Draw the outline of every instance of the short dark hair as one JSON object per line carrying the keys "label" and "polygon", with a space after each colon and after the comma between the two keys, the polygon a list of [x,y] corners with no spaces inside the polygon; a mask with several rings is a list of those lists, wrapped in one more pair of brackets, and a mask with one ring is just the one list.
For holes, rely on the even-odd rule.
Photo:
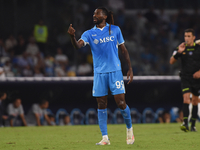
{"label": "short dark hair", "polygon": [[46,103],[47,102],[49,102],[45,99],[42,99],[39,103],[39,105],[42,105]]}
{"label": "short dark hair", "polygon": [[21,98],[19,97],[15,97],[13,101],[14,102],[16,102],[19,98],[21,101]]}
{"label": "short dark hair", "polygon": [[184,33],[189,32],[191,32],[194,37],[195,33],[194,29],[190,28],[188,29],[186,29]]}

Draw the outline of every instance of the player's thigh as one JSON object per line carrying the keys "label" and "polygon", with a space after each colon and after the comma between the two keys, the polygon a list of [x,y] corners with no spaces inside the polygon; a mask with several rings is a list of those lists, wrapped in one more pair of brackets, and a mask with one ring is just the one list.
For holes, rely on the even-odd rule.
{"label": "player's thigh", "polygon": [[112,95],[115,95],[125,93],[124,81],[123,80],[123,75],[121,71],[117,71],[109,73],[109,87]]}
{"label": "player's thigh", "polygon": [[200,95],[200,79],[193,79],[191,91],[193,95],[198,96]]}
{"label": "player's thigh", "polygon": [[198,100],[199,100],[197,95],[192,94],[192,103],[194,106],[198,105]]}
{"label": "player's thigh", "polygon": [[192,79],[187,77],[181,77],[181,82],[182,94],[184,95],[186,93],[191,93],[191,89]]}
{"label": "player's thigh", "polygon": [[190,95],[191,93],[189,91],[188,93],[184,93],[183,96],[183,103],[190,104]]}
{"label": "player's thigh", "polygon": [[108,95],[108,86],[109,88],[108,83],[108,73],[96,73],[94,74],[93,87],[93,96],[96,97],[101,97],[107,95]]}

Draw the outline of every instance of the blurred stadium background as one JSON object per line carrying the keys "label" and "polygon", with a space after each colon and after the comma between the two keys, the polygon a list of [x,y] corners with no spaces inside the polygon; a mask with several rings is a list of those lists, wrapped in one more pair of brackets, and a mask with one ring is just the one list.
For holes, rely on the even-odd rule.
{"label": "blurred stadium background", "polygon": [[[126,85],[126,100],[131,108],[137,108],[141,115],[146,108],[151,107],[154,113],[159,107],[169,111],[174,107],[181,109],[182,103],[182,98],[179,78],[178,75],[180,64],[178,63],[173,66],[169,66],[169,59],[172,54],[174,48],[183,41],[183,31],[188,28],[193,28],[196,32],[196,38],[200,40],[200,16],[198,8],[200,8],[200,0],[124,0],[36,0],[32,1],[16,0],[0,0],[0,65],[4,69],[6,77],[0,79],[0,90],[8,92],[7,103],[11,102],[15,96],[21,97],[24,108],[26,113],[33,103],[37,103],[42,98],[46,98],[50,103],[49,108],[55,115],[58,109],[62,108],[66,109],[69,113],[75,108],[79,108],[85,116],[89,108],[97,108],[96,100],[92,96],[92,59],[89,45],[76,51],[73,47],[67,34],[67,30],[71,22],[76,30],[76,37],[78,40],[84,31],[93,27],[92,16],[95,9],[99,6],[104,6],[113,11],[114,15],[115,24],[121,28],[130,57],[135,77],[134,81],[130,85]],[[43,21],[43,25],[46,30],[44,35],[46,39],[43,41],[38,40],[35,31],[40,21]],[[112,96],[109,94],[109,100],[108,107],[113,114],[117,107]],[[122,66],[124,76],[126,77],[127,67],[121,56]]]}

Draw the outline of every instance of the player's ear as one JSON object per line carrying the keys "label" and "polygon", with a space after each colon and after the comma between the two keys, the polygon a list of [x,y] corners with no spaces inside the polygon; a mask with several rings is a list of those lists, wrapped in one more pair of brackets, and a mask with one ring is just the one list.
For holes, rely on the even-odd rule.
{"label": "player's ear", "polygon": [[193,36],[193,40],[197,39],[196,38],[196,36]]}
{"label": "player's ear", "polygon": [[107,18],[107,16],[105,14],[104,17],[105,21]]}

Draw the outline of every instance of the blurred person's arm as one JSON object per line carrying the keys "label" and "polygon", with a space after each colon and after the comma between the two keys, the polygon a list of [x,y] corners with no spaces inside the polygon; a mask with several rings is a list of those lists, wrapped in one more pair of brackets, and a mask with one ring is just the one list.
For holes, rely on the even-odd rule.
{"label": "blurred person's arm", "polygon": [[2,119],[7,120],[8,118],[8,116],[4,115],[3,114]]}
{"label": "blurred person's arm", "polygon": [[45,114],[44,117],[48,124],[48,125],[52,125],[50,120],[47,114]]}
{"label": "blurred person's arm", "polygon": [[41,126],[40,118],[39,111],[40,113],[39,109],[39,105],[38,104],[34,104],[32,107],[32,111],[35,116],[37,125],[40,126]]}
{"label": "blurred person's arm", "polygon": [[70,118],[68,114],[66,117],[65,115],[64,121],[65,126],[66,125],[70,124]]}
{"label": "blurred person's arm", "polygon": [[35,113],[34,116],[35,114],[36,121],[38,126],[41,126],[40,118],[38,114]]}
{"label": "blurred person's arm", "polygon": [[1,66],[0,68],[0,74],[1,76],[4,72],[4,70]]}
{"label": "blurred person's arm", "polygon": [[0,75],[4,73],[4,71],[0,71]]}
{"label": "blurred person's arm", "polygon": [[0,116],[3,120],[7,120],[8,118],[6,111],[6,110],[1,107],[0,108]]}
{"label": "blurred person's arm", "polygon": [[13,119],[10,119],[9,123],[10,121],[10,126],[13,127]]}
{"label": "blurred person's arm", "polygon": [[168,116],[167,115],[165,123],[170,123],[171,119],[171,118],[172,117]]}
{"label": "blurred person's arm", "polygon": [[158,119],[160,123],[164,123],[162,117],[159,117]]}
{"label": "blurred person's arm", "polygon": [[181,122],[182,122],[180,118],[176,118],[176,122],[180,123]]}
{"label": "blurred person's arm", "polygon": [[[13,113],[14,115],[15,113],[12,108],[12,104],[10,103],[7,108],[7,112],[10,117],[12,117],[10,116],[14,117]],[[11,127],[13,127],[13,119],[9,119],[11,120],[9,122]]]}
{"label": "blurred person's arm", "polygon": [[25,120],[23,106],[21,104],[19,107],[20,115],[20,117],[22,121],[24,126],[27,126],[26,120]]}
{"label": "blurred person's arm", "polygon": [[26,120],[25,119],[24,114],[20,114],[20,118],[21,118],[24,125],[25,126],[27,126]]}

